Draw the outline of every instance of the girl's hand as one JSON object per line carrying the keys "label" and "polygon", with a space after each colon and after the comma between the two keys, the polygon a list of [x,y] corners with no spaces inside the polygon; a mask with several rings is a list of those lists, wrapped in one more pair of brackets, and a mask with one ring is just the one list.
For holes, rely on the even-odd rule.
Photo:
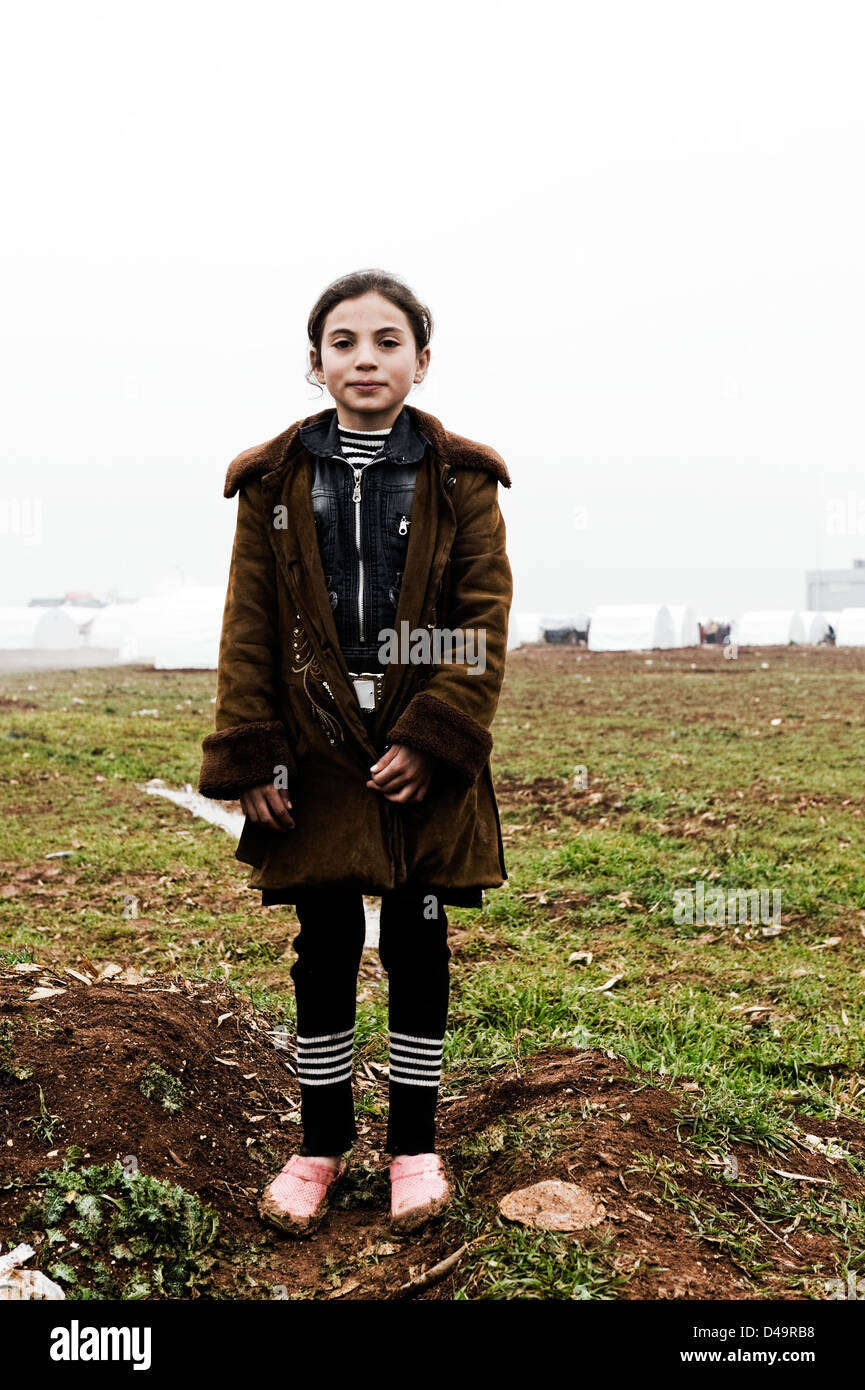
{"label": "girl's hand", "polygon": [[286,790],[276,788],[273,783],[265,783],[249,789],[240,795],[240,803],[245,815],[253,822],[277,830],[295,828],[295,824],[290,814],[291,802]]}
{"label": "girl's hand", "polygon": [[424,800],[435,768],[435,759],[428,755],[403,745],[395,744],[385,753],[371,769],[371,780],[366,783],[367,788],[379,790],[389,800],[403,803]]}

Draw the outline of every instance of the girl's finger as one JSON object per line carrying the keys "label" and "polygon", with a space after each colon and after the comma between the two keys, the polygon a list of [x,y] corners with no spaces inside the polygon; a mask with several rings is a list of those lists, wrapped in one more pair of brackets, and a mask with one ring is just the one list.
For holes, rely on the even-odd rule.
{"label": "girl's finger", "polygon": [[288,828],[293,828],[294,824],[290,811],[286,806],[283,799],[284,793],[282,789],[278,789],[271,785],[264,789],[263,793],[268,809],[280,824]]}
{"label": "girl's finger", "polygon": [[372,780],[377,789],[388,792],[400,790],[410,778],[410,774],[404,769],[396,768],[385,773],[375,775]]}
{"label": "girl's finger", "polygon": [[410,775],[417,775],[417,770],[404,755],[400,754],[390,761],[386,767],[378,765],[378,771],[372,775],[379,786],[389,786],[392,781],[397,778],[403,778]]}
{"label": "girl's finger", "polygon": [[423,793],[422,784],[416,780],[408,782],[395,793],[386,794],[386,799],[401,802],[409,802],[421,799]]}
{"label": "girl's finger", "polygon": [[256,824],[270,829],[277,830],[281,828],[273,818],[267,809],[259,807],[256,813],[252,818]]}
{"label": "girl's finger", "polygon": [[377,773],[390,766],[399,751],[398,746],[391,746],[377,761],[370,769],[370,773]]}
{"label": "girl's finger", "polygon": [[253,819],[259,824],[273,830],[283,829],[272,815],[264,790],[256,789],[254,796],[254,810]]}

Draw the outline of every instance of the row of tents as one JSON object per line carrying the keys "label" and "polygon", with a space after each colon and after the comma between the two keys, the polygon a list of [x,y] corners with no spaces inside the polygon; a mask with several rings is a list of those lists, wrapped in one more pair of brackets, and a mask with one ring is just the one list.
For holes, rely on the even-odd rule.
{"label": "row of tents", "polygon": [[79,651],[83,649],[106,652],[106,660],[154,665],[157,669],[216,669],[226,589],[222,588],[185,586],[158,596],[145,597],[135,602],[85,608],[73,605],[20,607],[0,607],[0,650]]}
{"label": "row of tents", "polygon": [[[525,642],[562,640],[564,634],[587,638],[588,650],[603,651],[645,650],[700,646],[710,622],[709,618],[699,615],[688,605],[640,604],[636,605],[600,605],[592,613],[512,614],[509,646],[517,646]],[[735,645],[756,646],[799,644],[814,645],[827,642],[847,646],[865,646],[865,608],[849,608],[836,612],[819,612],[807,610],[748,610],[721,625],[722,629],[729,628],[728,640]]]}
{"label": "row of tents", "polygon": [[[189,586],[134,602],[87,608],[70,605],[51,607],[0,607],[0,650],[104,651],[108,661],[151,664],[157,669],[216,669],[225,596],[225,588]],[[589,651],[625,651],[698,646],[707,621],[686,605],[645,604],[637,605],[601,605],[590,613],[548,614],[511,611],[508,649],[566,632],[586,634]],[[729,641],[742,646],[813,644],[834,640],[838,646],[865,646],[865,608],[847,608],[836,614],[791,610],[747,611],[732,620]]]}

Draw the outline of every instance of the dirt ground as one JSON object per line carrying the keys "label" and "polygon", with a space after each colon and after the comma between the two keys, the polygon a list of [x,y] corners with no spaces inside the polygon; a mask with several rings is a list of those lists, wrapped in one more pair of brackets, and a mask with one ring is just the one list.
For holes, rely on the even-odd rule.
{"label": "dirt ground", "polygon": [[[366,1299],[405,1297],[400,1287],[460,1248],[464,1226],[448,1219],[414,1236],[393,1236],[388,1229],[388,1187],[383,1123],[358,1123],[361,1134],[352,1155],[352,1180],[316,1235],[297,1242],[270,1229],[257,1217],[256,1200],[268,1180],[298,1144],[299,1089],[289,1053],[269,1034],[274,1022],[222,987],[168,976],[87,984],[69,975],[11,969],[0,972],[0,1031],[13,1041],[14,1069],[0,1070],[0,1234],[4,1251],[20,1237],[14,1230],[40,1170],[57,1164],[68,1144],[83,1147],[81,1166],[135,1157],[142,1172],[183,1186],[217,1211],[221,1233],[209,1296],[236,1298],[300,1297]],[[549,1177],[578,1182],[604,1203],[607,1217],[599,1227],[566,1237],[587,1247],[612,1232],[616,1268],[632,1276],[618,1296],[625,1299],[742,1299],[754,1297],[754,1284],[721,1240],[701,1236],[686,1212],[661,1199],[663,1179],[632,1169],[636,1153],[677,1164],[676,1183],[684,1193],[735,1209],[740,1193],[720,1193],[717,1173],[682,1143],[689,1130],[674,1113],[696,1083],[632,1074],[624,1063],[602,1052],[548,1049],[496,1073],[486,1084],[439,1105],[439,1140],[473,1209],[495,1223],[498,1201],[506,1192]],[[769,1231],[747,1207],[741,1216],[759,1241],[764,1298],[802,1298],[786,1280],[813,1275],[816,1287],[834,1272],[839,1242],[829,1234]],[[757,1180],[766,1161],[805,1178],[830,1180],[848,1201],[865,1199],[865,1181],[843,1163],[803,1150],[782,1161],[734,1144],[741,1181]],[[497,1124],[511,1121],[526,1133],[550,1114],[559,1116],[555,1151],[545,1160],[495,1138]],[[144,1070],[154,1062],[181,1079],[187,1097],[183,1109],[169,1113],[139,1090]],[[840,1139],[852,1153],[865,1154],[863,1126],[843,1119],[830,1123],[802,1116],[801,1132]],[[48,1111],[60,1120],[50,1142],[34,1137],[29,1118],[39,1113],[39,1087]],[[460,1262],[449,1275],[416,1297],[449,1300],[460,1277]],[[460,1156],[461,1140],[489,1137],[484,1158]],[[386,1099],[386,1077],[367,1076],[356,1066],[355,1086],[378,1086]],[[64,991],[35,1001],[28,997],[39,987]]]}

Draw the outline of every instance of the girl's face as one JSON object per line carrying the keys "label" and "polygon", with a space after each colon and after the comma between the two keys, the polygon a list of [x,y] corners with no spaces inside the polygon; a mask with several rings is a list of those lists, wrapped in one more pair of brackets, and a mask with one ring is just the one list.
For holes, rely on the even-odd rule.
{"label": "girl's face", "polygon": [[315,363],[315,351],[310,348],[310,361],[316,379],[327,388],[336,402],[339,423],[350,428],[365,429],[388,428],[395,421],[413,384],[423,380],[430,358],[429,346],[418,353],[409,321],[401,309],[378,293],[369,293],[357,298],[343,300],[330,311],[323,326],[319,364]]}

